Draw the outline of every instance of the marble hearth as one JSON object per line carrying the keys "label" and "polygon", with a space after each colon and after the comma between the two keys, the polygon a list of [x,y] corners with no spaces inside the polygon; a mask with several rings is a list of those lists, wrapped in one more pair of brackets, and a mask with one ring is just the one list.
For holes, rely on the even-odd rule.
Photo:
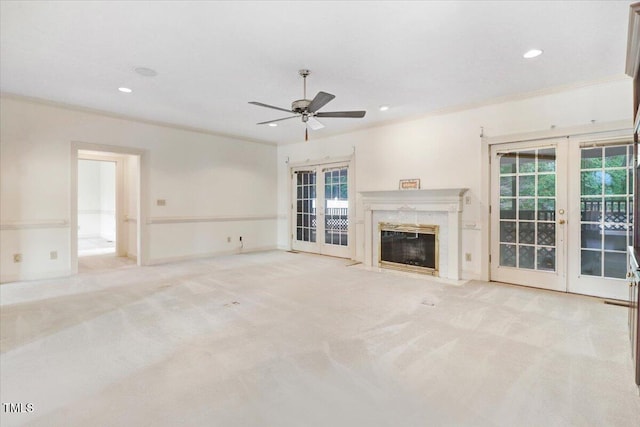
{"label": "marble hearth", "polygon": [[430,224],[439,226],[439,255],[438,268],[440,277],[456,280],[460,279],[461,263],[461,232],[462,196],[468,190],[464,188],[443,189],[405,190],[379,191],[368,191],[360,192],[364,209],[364,237],[365,241],[364,256],[364,265],[379,267],[380,236],[378,224],[383,223],[410,224]]}

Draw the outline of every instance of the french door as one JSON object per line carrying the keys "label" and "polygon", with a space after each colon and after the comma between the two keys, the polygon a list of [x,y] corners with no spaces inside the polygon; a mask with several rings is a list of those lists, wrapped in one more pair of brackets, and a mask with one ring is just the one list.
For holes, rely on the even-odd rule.
{"label": "french door", "polygon": [[492,206],[491,211],[491,280],[609,298],[626,299],[628,294],[625,278],[627,262],[626,247],[632,244],[633,160],[632,146],[628,141],[598,142],[591,141],[587,143],[578,139],[565,138],[535,143],[500,144],[491,147]]}
{"label": "french door", "polygon": [[293,191],[292,200],[292,249],[297,250],[347,258],[351,256],[349,235],[350,211],[349,166],[347,162],[342,164],[320,165],[292,169],[292,187]]}
{"label": "french door", "polygon": [[491,207],[492,227],[491,276],[492,280],[556,290],[566,291],[566,234],[567,187],[566,182],[566,144],[561,144],[557,141],[549,141],[542,145],[506,144],[492,147],[492,200]]}
{"label": "french door", "polygon": [[628,286],[626,279],[628,262],[627,247],[632,245],[633,228],[633,184],[634,180],[633,149],[630,141],[619,141],[611,143],[580,143],[576,141],[575,153],[570,164],[570,176],[575,177],[570,186],[570,192],[575,195],[573,202],[575,207],[569,219],[573,225],[570,229],[569,239],[572,243],[572,255],[569,260],[569,272],[568,291],[578,293],[623,300],[628,299]]}

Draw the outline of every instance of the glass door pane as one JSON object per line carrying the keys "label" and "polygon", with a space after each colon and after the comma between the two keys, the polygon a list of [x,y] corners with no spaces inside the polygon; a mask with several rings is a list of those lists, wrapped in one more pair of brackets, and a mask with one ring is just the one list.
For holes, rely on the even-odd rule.
{"label": "glass door pane", "polygon": [[523,269],[556,272],[556,225],[555,220],[556,198],[556,148],[542,148],[537,149],[509,152],[500,156],[499,165],[499,242],[499,265],[503,267],[511,267]]}
{"label": "glass door pane", "polygon": [[490,264],[492,280],[566,292],[566,196],[566,166],[567,148],[566,141],[557,139],[544,141],[539,144],[532,142],[522,142],[496,145],[491,147],[491,257]]}
{"label": "glass door pane", "polygon": [[325,180],[324,197],[325,218],[324,220],[325,230],[325,244],[343,246],[348,246],[348,215],[349,211],[348,188],[348,167],[339,167],[341,168],[325,169],[324,173]]}
{"label": "glass door pane", "polygon": [[581,262],[580,269],[582,275],[606,278],[624,279],[627,271],[627,260],[626,247],[632,245],[633,168],[631,163],[633,158],[632,145],[581,148],[580,191],[580,247]]}
{"label": "glass door pane", "polygon": [[295,237],[297,241],[304,242],[316,242],[317,234],[316,211],[316,171],[296,171],[296,208],[295,212],[296,218],[296,232]]}

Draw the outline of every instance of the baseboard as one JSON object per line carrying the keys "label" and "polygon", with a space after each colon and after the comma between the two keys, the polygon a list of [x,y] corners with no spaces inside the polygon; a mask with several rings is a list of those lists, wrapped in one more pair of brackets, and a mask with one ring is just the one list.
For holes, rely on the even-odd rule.
{"label": "baseboard", "polygon": [[481,278],[481,274],[477,272],[469,271],[463,271],[465,270],[461,271],[461,279],[464,280],[482,280]]}
{"label": "baseboard", "polygon": [[68,277],[72,275],[71,270],[64,270],[60,271],[56,271],[35,273],[20,274],[16,274],[4,275],[0,276],[0,284],[25,281],[29,281],[61,278]]}
{"label": "baseboard", "polygon": [[155,265],[186,261],[207,258],[217,257],[222,256],[235,255],[274,250],[278,250],[277,246],[273,246],[267,246],[248,249],[244,248],[245,249],[238,248],[228,251],[220,251],[197,254],[193,254],[180,256],[149,259],[144,265]]}

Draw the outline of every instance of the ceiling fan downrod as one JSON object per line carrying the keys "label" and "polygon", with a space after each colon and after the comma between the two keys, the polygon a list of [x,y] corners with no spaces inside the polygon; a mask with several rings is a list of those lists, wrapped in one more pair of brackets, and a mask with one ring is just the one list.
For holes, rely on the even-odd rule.
{"label": "ceiling fan downrod", "polygon": [[301,69],[300,71],[299,69],[299,73],[303,78],[303,99],[306,99],[306,79],[309,74],[310,74],[310,70],[306,69]]}

